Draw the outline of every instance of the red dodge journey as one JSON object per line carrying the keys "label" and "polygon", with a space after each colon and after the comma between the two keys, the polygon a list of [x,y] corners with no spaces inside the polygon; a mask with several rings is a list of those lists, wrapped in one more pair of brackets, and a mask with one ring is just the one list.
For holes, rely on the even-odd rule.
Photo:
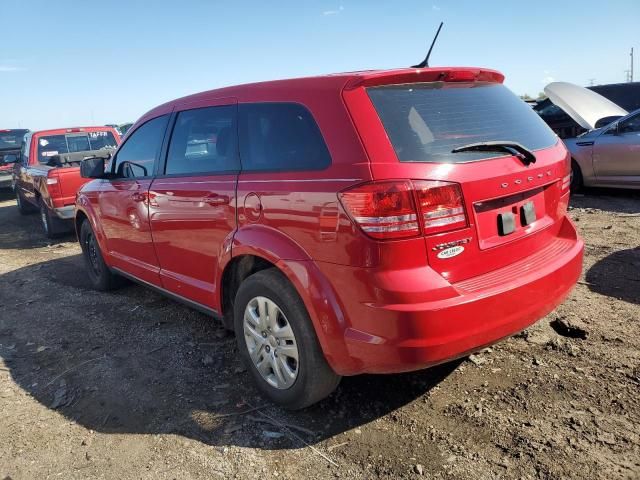
{"label": "red dodge journey", "polygon": [[123,278],[135,280],[221,319],[236,334],[239,351],[258,387],[272,400],[290,409],[303,408],[331,394],[343,375],[400,372],[421,369],[469,354],[529,326],[556,307],[567,295],[581,274],[583,244],[566,214],[569,198],[570,158],[563,144],[534,112],[503,85],[503,74],[481,68],[413,68],[394,70],[357,72],[244,85],[209,91],[172,101],[153,109],[136,122],[110,160],[91,158],[81,164],[83,176],[97,179],[84,185],[77,196],[75,223],[92,284],[103,291],[118,286]]}

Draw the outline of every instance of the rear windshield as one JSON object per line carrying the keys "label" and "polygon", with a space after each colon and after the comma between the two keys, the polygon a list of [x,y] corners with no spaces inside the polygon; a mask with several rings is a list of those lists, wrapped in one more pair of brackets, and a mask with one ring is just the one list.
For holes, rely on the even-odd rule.
{"label": "rear windshield", "polygon": [[461,163],[505,155],[504,153],[470,152],[451,153],[452,149],[473,143],[491,141],[510,141],[520,143],[532,151],[553,146],[557,141],[555,134],[529,106],[501,84],[489,83],[453,83],[435,82],[430,83],[397,85],[369,88],[368,93],[385,128],[399,160],[405,162]]}
{"label": "rear windshield", "polygon": [[24,136],[29,130],[23,129],[15,129],[13,130],[0,130],[0,150],[6,150],[10,149],[15,150],[19,150]]}
{"label": "rear windshield", "polygon": [[115,149],[117,145],[114,135],[109,131],[98,131],[94,132],[68,133],[70,134],[43,136],[38,138],[38,161],[41,163],[47,163],[50,157],[55,155],[85,151],[108,149]]}

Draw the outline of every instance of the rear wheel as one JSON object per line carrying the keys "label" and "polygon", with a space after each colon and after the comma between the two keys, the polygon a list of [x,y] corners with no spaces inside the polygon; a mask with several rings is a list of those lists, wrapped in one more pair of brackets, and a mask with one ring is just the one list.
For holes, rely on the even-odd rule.
{"label": "rear wheel", "polygon": [[21,215],[27,215],[34,212],[35,208],[25,201],[17,186],[16,185],[15,190],[16,200],[19,211]]}
{"label": "rear wheel", "polygon": [[89,220],[84,220],[81,226],[80,233],[80,242],[89,279],[94,289],[105,291],[111,290],[120,287],[124,282],[123,278],[111,272],[103,259],[98,242],[91,226]]}
{"label": "rear wheel", "polygon": [[570,191],[574,193],[580,191],[583,187],[583,177],[579,166],[575,160],[572,160],[571,165],[571,170]]}
{"label": "rear wheel", "polygon": [[323,354],[307,311],[295,289],[277,269],[272,268],[252,274],[240,285],[234,305],[234,325],[240,354],[260,390],[273,401],[289,409],[300,409],[320,401],[336,389],[341,377],[331,370]]}
{"label": "rear wheel", "polygon": [[39,203],[40,209],[40,217],[42,226],[46,237],[50,239],[56,238],[68,230],[67,226],[63,222],[62,220],[58,219],[41,199]]}

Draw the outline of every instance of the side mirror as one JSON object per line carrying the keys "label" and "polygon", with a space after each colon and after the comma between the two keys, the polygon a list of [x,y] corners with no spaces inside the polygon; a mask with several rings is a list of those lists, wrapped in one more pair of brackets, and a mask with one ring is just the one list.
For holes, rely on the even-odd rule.
{"label": "side mirror", "polygon": [[617,115],[615,116],[610,116],[604,117],[600,119],[596,122],[594,126],[596,129],[604,127],[621,118],[621,116]]}
{"label": "side mirror", "polygon": [[80,163],[80,172],[82,178],[90,178],[97,179],[105,177],[105,157],[92,157],[84,160]]}

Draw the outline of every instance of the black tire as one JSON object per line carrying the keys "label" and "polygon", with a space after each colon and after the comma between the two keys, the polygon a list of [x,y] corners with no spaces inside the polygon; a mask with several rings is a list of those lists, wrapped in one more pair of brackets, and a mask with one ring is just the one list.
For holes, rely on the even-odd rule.
{"label": "black tire", "polygon": [[62,220],[56,217],[42,200],[40,200],[39,207],[41,223],[45,236],[50,239],[54,239],[69,231],[69,226],[65,224],[64,220]]}
{"label": "black tire", "polygon": [[[334,372],[327,363],[320,346],[313,326],[303,302],[295,289],[279,270],[272,268],[257,272],[246,279],[240,286],[234,302],[234,326],[240,354],[259,389],[274,402],[288,409],[295,410],[302,409],[323,399],[333,392],[342,378]],[[297,375],[292,385],[285,389],[279,389],[267,382],[251,359],[244,333],[244,318],[245,310],[251,301],[257,297],[265,297],[275,303],[283,313],[294,334],[298,352],[298,359],[296,363]],[[281,347],[276,347],[273,351],[277,357],[276,349]]]}
{"label": "black tire", "polygon": [[91,285],[94,289],[102,291],[108,291],[121,287],[125,282],[124,278],[111,272],[103,259],[98,242],[89,221],[85,219],[82,224],[80,230],[80,243],[85,261],[85,265]]}
{"label": "black tire", "polygon": [[15,190],[16,200],[19,212],[22,215],[26,215],[34,213],[36,210],[32,205],[25,201],[17,185],[16,184]]}
{"label": "black tire", "polygon": [[573,193],[580,192],[584,186],[583,182],[583,178],[580,167],[575,160],[572,160],[571,165],[571,176],[570,191]]}

